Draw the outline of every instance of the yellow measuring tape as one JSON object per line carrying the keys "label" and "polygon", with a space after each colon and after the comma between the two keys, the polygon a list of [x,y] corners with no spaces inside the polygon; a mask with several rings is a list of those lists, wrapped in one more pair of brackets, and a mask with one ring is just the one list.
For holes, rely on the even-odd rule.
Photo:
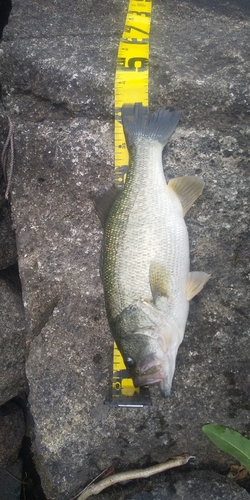
{"label": "yellow measuring tape", "polygon": [[121,121],[121,109],[124,104],[132,104],[140,101],[143,105],[148,106],[149,46],[149,40],[152,4],[152,0],[130,0],[124,30],[119,44],[115,82],[115,179],[117,187],[122,187],[125,181],[129,158]]}
{"label": "yellow measuring tape", "polygon": [[[152,0],[130,0],[124,30],[119,44],[115,82],[115,182],[118,187],[123,187],[126,179],[126,174],[128,170],[129,157],[121,121],[121,111],[123,104],[132,104],[140,101],[143,105],[148,106],[149,50],[149,40],[152,4]],[[114,345],[113,366],[112,395],[111,400],[113,404],[121,406],[143,406],[150,403],[150,398],[148,389],[142,388],[135,388],[133,382],[128,373],[122,357],[115,343]]]}

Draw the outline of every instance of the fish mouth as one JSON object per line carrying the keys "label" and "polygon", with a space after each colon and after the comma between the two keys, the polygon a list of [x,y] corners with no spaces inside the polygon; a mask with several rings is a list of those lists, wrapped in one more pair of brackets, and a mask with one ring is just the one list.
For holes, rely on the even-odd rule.
{"label": "fish mouth", "polygon": [[164,369],[162,363],[156,364],[152,366],[147,370],[143,372],[139,372],[139,370],[135,370],[139,373],[134,374],[133,380],[135,387],[146,386],[158,383],[161,395],[165,398],[170,396],[171,390],[171,382],[168,375]]}
{"label": "fish mouth", "polygon": [[155,383],[160,382],[165,379],[166,379],[167,375],[162,362],[159,362],[159,360],[155,360],[146,365],[139,368],[137,367],[132,375],[134,384],[137,387],[154,384]]}

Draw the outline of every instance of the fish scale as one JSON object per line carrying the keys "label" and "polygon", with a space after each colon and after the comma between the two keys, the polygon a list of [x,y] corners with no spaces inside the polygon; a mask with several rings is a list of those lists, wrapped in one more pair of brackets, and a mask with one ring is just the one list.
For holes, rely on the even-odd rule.
{"label": "fish scale", "polygon": [[[114,262],[112,270],[114,280],[110,281],[110,269],[108,275],[106,293],[107,301],[112,303],[111,319],[114,319],[121,310],[133,303],[135,299],[142,298],[151,301],[151,294],[149,280],[149,266],[151,261],[155,259],[164,262],[171,278],[171,296],[178,293],[181,284],[183,289],[183,275],[188,274],[189,262],[188,238],[181,205],[172,191],[167,188],[161,160],[161,149],[158,143],[151,141],[150,150],[145,140],[139,140],[130,162],[130,168],[125,188],[119,197],[119,201],[113,206],[109,221],[105,230],[105,239],[106,251]],[[117,282],[116,286],[123,294],[115,293],[113,282]]]}

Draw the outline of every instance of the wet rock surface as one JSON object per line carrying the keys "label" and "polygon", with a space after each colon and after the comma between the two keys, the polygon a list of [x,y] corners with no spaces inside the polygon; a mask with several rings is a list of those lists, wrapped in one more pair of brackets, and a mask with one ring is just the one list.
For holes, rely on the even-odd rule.
{"label": "wet rock surface", "polygon": [[181,111],[181,123],[163,154],[167,178],[184,175],[203,175],[206,189],[186,218],[190,237],[192,270],[211,272],[211,278],[203,292],[192,301],[185,338],[179,351],[171,398],[163,400],[156,387],[151,387],[152,407],[141,409],[112,408],[102,405],[111,383],[112,361],[112,341],[105,314],[102,286],[99,276],[99,259],[102,231],[93,207],[93,194],[113,179],[113,83],[118,42],[124,25],[127,2],[107,2],[103,5],[90,0],[86,2],[75,1],[73,7],[63,0],[60,4],[32,2],[14,2],[9,24],[5,31],[1,48],[3,97],[6,109],[15,125],[15,168],[11,196],[12,218],[16,235],[18,260],[26,322],[26,371],[29,387],[29,403],[34,425],[32,435],[34,459],[46,497],[66,500],[78,493],[86,483],[111,464],[120,470],[147,465],[184,452],[197,456],[199,465],[218,467],[231,459],[218,450],[201,432],[202,424],[213,422],[231,426],[250,438],[249,373],[249,252],[249,185],[248,178],[250,133],[248,80],[249,66],[248,44],[250,11],[247,2],[213,2],[185,1],[153,2],[150,68],[150,102],[154,108],[164,105],[178,107]]}

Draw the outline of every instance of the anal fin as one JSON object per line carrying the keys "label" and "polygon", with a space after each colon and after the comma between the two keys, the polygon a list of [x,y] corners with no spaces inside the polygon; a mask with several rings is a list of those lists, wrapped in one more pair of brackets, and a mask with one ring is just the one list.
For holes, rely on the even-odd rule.
{"label": "anal fin", "polygon": [[209,279],[210,275],[204,272],[189,272],[186,284],[186,296],[187,300],[190,300],[201,291],[204,286]]}

